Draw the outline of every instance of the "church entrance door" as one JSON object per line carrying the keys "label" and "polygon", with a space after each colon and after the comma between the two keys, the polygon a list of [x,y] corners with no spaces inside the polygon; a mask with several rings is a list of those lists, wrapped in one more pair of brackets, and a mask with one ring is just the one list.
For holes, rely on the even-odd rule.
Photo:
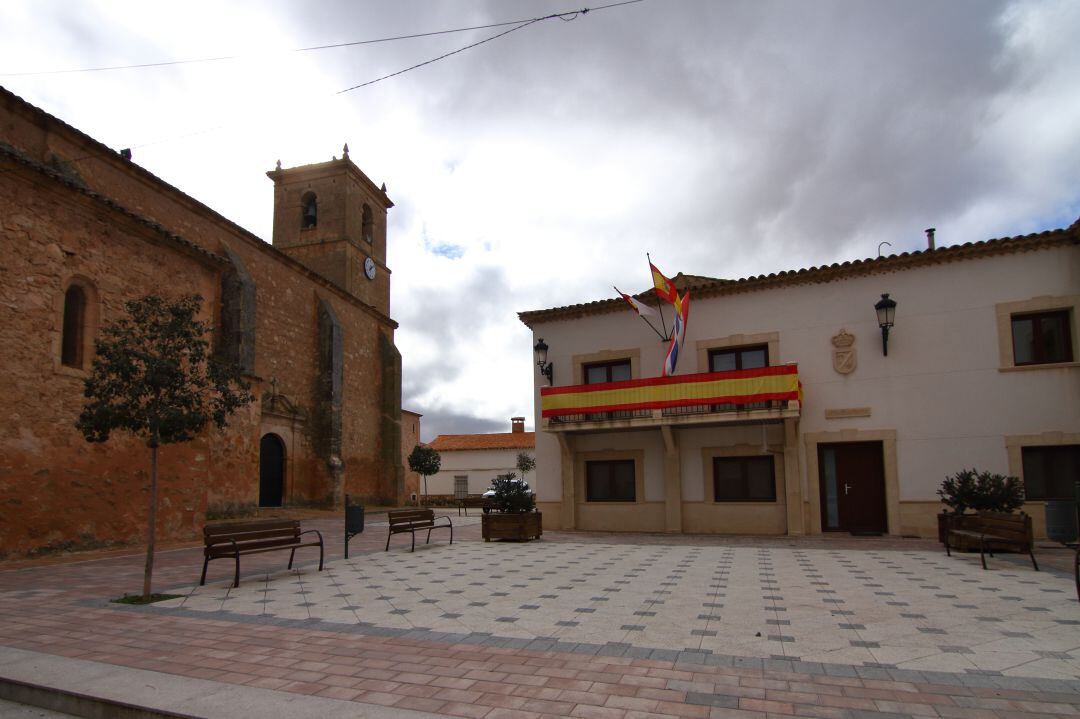
{"label": "church entrance door", "polygon": [[284,484],[285,450],[282,440],[276,434],[265,434],[260,441],[260,484],[259,507],[278,507],[282,506]]}

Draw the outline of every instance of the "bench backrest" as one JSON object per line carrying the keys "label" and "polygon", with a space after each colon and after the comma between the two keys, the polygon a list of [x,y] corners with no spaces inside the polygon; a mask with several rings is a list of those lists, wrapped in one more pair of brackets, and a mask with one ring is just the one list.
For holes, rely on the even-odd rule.
{"label": "bench backrest", "polygon": [[491,499],[480,496],[466,496],[460,500],[462,505],[469,507],[482,507],[487,505]]}
{"label": "bench backrest", "polygon": [[271,519],[240,522],[231,522],[204,526],[204,542],[206,549],[220,544],[232,547],[234,541],[240,549],[254,549],[293,544],[300,539],[300,521],[291,519]]}
{"label": "bench backrest", "polygon": [[981,512],[973,515],[963,515],[954,519],[955,523],[952,527],[996,535],[1010,540],[1030,543],[1032,539],[1032,526],[1031,517],[1025,513],[1016,514],[1012,513]]}
{"label": "bench backrest", "polygon": [[388,521],[391,528],[397,525],[427,522],[434,522],[434,511],[428,507],[424,509],[414,509],[394,510],[388,511]]}

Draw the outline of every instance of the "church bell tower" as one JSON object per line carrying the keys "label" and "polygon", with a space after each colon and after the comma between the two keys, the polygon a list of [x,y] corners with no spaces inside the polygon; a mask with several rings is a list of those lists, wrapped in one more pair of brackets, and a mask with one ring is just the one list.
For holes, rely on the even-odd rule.
{"label": "church bell tower", "polygon": [[274,201],[273,246],[384,314],[389,315],[390,270],[386,265],[386,236],[387,210],[394,206],[385,191],[385,184],[380,188],[365,175],[350,158],[347,144],[340,159],[283,169],[280,165],[266,174],[274,181]]}

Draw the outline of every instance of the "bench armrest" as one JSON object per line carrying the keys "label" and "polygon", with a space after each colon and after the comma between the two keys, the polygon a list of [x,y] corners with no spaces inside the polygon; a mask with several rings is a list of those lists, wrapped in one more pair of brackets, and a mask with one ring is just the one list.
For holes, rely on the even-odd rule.
{"label": "bench armrest", "polygon": [[321,533],[317,530],[311,529],[309,530],[305,530],[300,533],[300,536],[310,533],[314,533],[318,536],[319,544],[322,545],[323,543],[323,539]]}
{"label": "bench armrest", "polygon": [[440,515],[433,518],[433,522],[442,519],[446,520],[448,526],[452,526],[452,522],[449,515]]}

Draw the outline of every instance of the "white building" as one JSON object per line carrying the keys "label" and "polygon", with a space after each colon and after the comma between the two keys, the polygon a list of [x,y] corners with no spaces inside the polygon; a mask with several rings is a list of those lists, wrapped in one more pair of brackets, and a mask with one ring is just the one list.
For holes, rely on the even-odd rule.
{"label": "white building", "polygon": [[[1044,534],[1043,498],[1073,497],[1073,482],[1080,479],[1080,333],[1080,224],[1065,229],[731,281],[678,275],[677,289],[692,291],[688,330],[675,377],[659,380],[666,347],[620,298],[519,314],[522,320],[548,346],[554,384],[534,369],[538,504],[549,526],[580,529],[739,534],[815,534],[829,530],[934,537],[941,505],[935,493],[946,476],[969,467],[1022,477],[1038,537]],[[874,306],[886,292],[897,304],[886,353]]]}
{"label": "white building", "polygon": [[[521,474],[516,468],[518,455],[523,451],[533,456],[535,448],[535,434],[524,430],[524,417],[513,417],[511,433],[470,434],[462,435],[438,435],[428,446],[439,452],[441,459],[440,471],[428,478],[427,494],[460,496],[481,494],[489,488],[493,479],[498,475],[513,472],[520,478]],[[530,475],[524,479],[531,484],[534,478]]]}

